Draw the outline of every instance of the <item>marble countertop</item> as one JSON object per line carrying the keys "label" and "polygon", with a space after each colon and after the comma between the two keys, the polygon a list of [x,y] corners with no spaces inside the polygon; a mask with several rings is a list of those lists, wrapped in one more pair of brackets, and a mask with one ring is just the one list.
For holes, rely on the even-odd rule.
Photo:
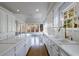
{"label": "marble countertop", "polygon": [[15,44],[21,40],[17,39],[13,40],[9,39],[4,39],[6,40],[0,40],[0,44]]}
{"label": "marble countertop", "polygon": [[19,44],[25,41],[23,40],[16,39],[14,40],[7,39],[5,40],[0,41],[0,55],[3,55],[4,54],[11,49],[14,48]]}
{"label": "marble countertop", "polygon": [[23,33],[22,35],[14,36],[16,37],[11,37],[1,40],[0,39],[0,44],[15,44],[20,41],[24,40],[25,36]]}
{"label": "marble countertop", "polygon": [[3,55],[4,54],[11,49],[15,47],[16,47],[16,45],[25,40],[17,36],[15,39],[13,39],[9,38],[11,39],[7,38],[9,39],[0,40],[0,55]]}
{"label": "marble countertop", "polygon": [[61,45],[61,48],[67,53],[71,56],[79,56],[79,45]]}
{"label": "marble countertop", "polygon": [[51,40],[56,44],[67,53],[71,56],[78,56],[79,54],[79,42],[73,41],[71,41],[67,39],[60,38],[58,39],[57,37],[57,39],[53,36],[50,37],[49,35],[49,39]]}

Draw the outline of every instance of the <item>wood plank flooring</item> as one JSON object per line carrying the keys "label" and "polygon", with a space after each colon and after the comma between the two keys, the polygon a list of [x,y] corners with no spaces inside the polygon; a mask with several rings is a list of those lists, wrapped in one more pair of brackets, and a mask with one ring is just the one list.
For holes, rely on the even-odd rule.
{"label": "wood plank flooring", "polygon": [[32,46],[29,51],[28,50],[27,56],[48,56],[49,55],[47,49],[45,45],[41,45],[43,46]]}

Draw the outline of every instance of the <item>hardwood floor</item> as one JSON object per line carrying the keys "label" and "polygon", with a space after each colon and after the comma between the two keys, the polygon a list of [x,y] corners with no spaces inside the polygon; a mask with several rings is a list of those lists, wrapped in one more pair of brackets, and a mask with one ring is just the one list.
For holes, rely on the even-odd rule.
{"label": "hardwood floor", "polygon": [[47,49],[45,45],[41,45],[43,46],[32,46],[29,51],[28,50],[27,56],[49,56]]}

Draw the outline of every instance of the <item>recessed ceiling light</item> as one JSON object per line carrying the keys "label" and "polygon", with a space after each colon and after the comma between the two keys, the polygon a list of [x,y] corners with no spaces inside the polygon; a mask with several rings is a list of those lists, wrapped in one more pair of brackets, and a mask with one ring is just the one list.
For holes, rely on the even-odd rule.
{"label": "recessed ceiling light", "polygon": [[21,10],[17,9],[17,13],[18,12]]}
{"label": "recessed ceiling light", "polygon": [[34,10],[37,12],[39,12],[39,9]]}

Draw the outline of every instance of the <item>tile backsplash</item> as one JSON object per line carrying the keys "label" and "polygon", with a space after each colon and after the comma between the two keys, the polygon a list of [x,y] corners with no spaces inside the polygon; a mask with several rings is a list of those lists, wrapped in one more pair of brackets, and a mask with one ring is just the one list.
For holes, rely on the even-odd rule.
{"label": "tile backsplash", "polygon": [[73,30],[72,32],[72,36],[73,40],[78,41],[79,43],[79,29],[77,30]]}
{"label": "tile backsplash", "polygon": [[67,30],[66,29],[67,36],[73,37],[72,38],[73,40],[79,42],[79,29],[74,29],[76,28],[72,29],[74,28]]}

